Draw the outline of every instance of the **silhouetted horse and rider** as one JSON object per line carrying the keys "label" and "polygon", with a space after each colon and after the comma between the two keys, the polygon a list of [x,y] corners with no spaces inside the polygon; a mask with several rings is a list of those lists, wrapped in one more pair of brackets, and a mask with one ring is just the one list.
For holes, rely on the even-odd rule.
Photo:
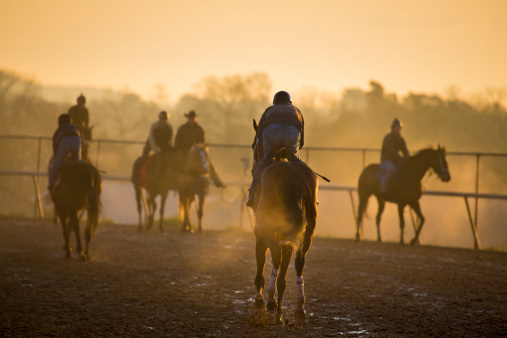
{"label": "silhouetted horse and rider", "polygon": [[[266,110],[261,119],[262,126],[258,127],[254,120],[256,136],[252,146],[254,155],[253,180],[247,205],[256,210],[256,223],[255,227],[257,272],[255,279],[255,284],[257,291],[256,304],[264,309],[263,289],[265,285],[264,269],[267,250],[271,251],[273,267],[268,288],[267,311],[276,312],[276,320],[281,322],[282,312],[282,300],[286,285],[286,275],[293,252],[296,248],[295,266],[297,278],[297,304],[296,315],[303,319],[305,315],[304,305],[303,270],[305,262],[305,256],[310,248],[317,221],[317,194],[318,184],[317,175],[304,163],[298,157],[304,126],[301,112],[293,105],[288,92],[279,92],[274,96],[273,105]],[[274,297],[278,290],[278,299]]]}
{"label": "silhouetted horse and rider", "polygon": [[[96,233],[99,221],[100,207],[100,198],[102,187],[101,175],[93,165],[80,161],[69,161],[64,163],[62,168],[59,182],[55,186],[52,196],[55,206],[55,210],[61,222],[65,244],[66,258],[71,258],[70,234],[73,230],[76,236],[77,250],[81,260],[89,260],[89,245],[92,238]],[[87,223],[85,233],[85,238],[86,242],[84,252],[82,247],[80,235],[80,228],[78,216],[78,211],[87,210]]]}
{"label": "silhouetted horse and rider", "polygon": [[380,164],[372,164],[366,167],[361,173],[358,184],[359,205],[358,210],[356,240],[361,240],[363,236],[363,215],[365,214],[369,197],[373,194],[377,198],[378,204],[378,210],[376,218],[378,241],[381,242],[380,227],[381,216],[384,210],[385,202],[397,203],[400,223],[400,244],[404,243],[403,233],[405,224],[403,215],[405,206],[408,205],[414,210],[419,220],[419,224],[416,230],[414,238],[410,241],[412,245],[418,243],[418,239],[425,220],[420,208],[419,201],[422,194],[421,180],[429,169],[433,170],[443,182],[448,182],[451,178],[446,158],[445,148],[438,146],[437,149],[428,148],[420,151],[416,154],[407,158],[394,175],[386,192],[382,192],[380,185]]}

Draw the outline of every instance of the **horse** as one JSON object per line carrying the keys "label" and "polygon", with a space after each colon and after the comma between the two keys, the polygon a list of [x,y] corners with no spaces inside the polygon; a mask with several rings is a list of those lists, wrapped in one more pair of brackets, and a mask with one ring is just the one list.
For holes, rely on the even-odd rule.
{"label": "horse", "polygon": [[[306,314],[304,308],[305,298],[304,293],[303,272],[306,254],[310,248],[317,221],[317,197],[318,183],[317,176],[306,164],[297,162],[289,162],[285,160],[279,160],[267,167],[262,175],[260,193],[257,193],[256,206],[256,224],[254,230],[256,241],[256,255],[257,271],[255,279],[255,284],[257,292],[255,304],[259,307],[264,308],[264,298],[262,294],[264,286],[264,269],[267,250],[271,252],[273,267],[268,288],[268,299],[265,308],[270,312],[276,312],[275,321],[282,322],[282,299],[286,286],[286,273],[295,248],[297,247],[295,262],[295,266],[297,278],[297,302],[296,317],[304,319]],[[253,146],[254,157],[252,173],[260,161],[256,141]],[[280,159],[284,156],[280,152],[275,158]],[[257,130],[257,125],[254,119],[254,129]],[[278,299],[275,299],[275,294],[278,289]]]}
{"label": "horse", "polygon": [[420,208],[419,201],[422,194],[421,180],[430,168],[434,171],[443,182],[448,182],[451,178],[446,158],[445,148],[438,146],[437,149],[428,148],[421,151],[405,160],[391,181],[390,187],[388,193],[382,193],[380,189],[380,180],[377,174],[379,171],[379,164],[372,164],[366,167],[362,172],[359,178],[358,187],[359,203],[357,221],[356,241],[360,241],[363,237],[363,226],[362,222],[363,216],[366,212],[369,197],[374,194],[378,201],[378,210],[376,218],[377,232],[378,235],[377,240],[381,243],[380,226],[381,216],[384,210],[385,202],[397,203],[400,223],[400,243],[404,245],[404,226],[405,224],[403,215],[405,206],[409,205],[416,214],[419,220],[419,225],[416,230],[414,238],[409,242],[413,245],[419,243],[419,236],[425,220]]}
{"label": "horse", "polygon": [[179,212],[182,223],[182,231],[193,232],[190,222],[189,212],[192,201],[197,197],[198,232],[202,232],[202,227],[203,209],[205,201],[205,197],[208,189],[208,179],[210,175],[210,170],[211,166],[208,154],[208,147],[204,144],[196,144],[191,147],[181,168],[178,178]]}
{"label": "horse", "polygon": [[[69,161],[64,163],[61,173],[60,182],[55,186],[55,190],[52,196],[55,206],[56,212],[60,220],[62,226],[65,243],[64,248],[66,252],[65,258],[70,258],[72,249],[69,242],[70,238],[70,233],[74,230],[76,237],[77,251],[82,261],[89,260],[89,244],[92,238],[96,233],[98,225],[101,205],[100,198],[102,187],[102,181],[99,171],[92,165],[88,163],[80,161]],[[87,210],[87,223],[85,234],[86,243],[84,252],[83,252],[80,235],[80,229],[78,217],[78,212],[82,210]]]}
{"label": "horse", "polygon": [[[177,165],[180,161],[180,157],[178,151],[173,148],[166,148],[146,159],[140,157],[135,161],[133,167],[132,182],[134,186],[137,208],[139,219],[138,232],[142,231],[143,227],[142,216],[142,207],[141,200],[143,186],[148,194],[147,202],[148,214],[147,229],[151,229],[154,221],[154,216],[157,206],[155,199],[159,194],[161,197],[159,229],[163,233],[163,219],[165,203],[169,190],[177,191],[177,180],[176,173]],[[144,174],[139,172],[144,169]]]}

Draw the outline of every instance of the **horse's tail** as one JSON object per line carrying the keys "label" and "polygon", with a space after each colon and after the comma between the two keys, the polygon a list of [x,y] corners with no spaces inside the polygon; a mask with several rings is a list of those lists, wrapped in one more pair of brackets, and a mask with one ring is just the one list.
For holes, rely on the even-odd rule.
{"label": "horse's tail", "polygon": [[304,229],[305,223],[305,214],[306,210],[305,201],[311,196],[308,196],[304,181],[295,179],[290,182],[285,190],[285,205],[287,221],[288,226],[285,232],[286,238],[291,241],[297,241]]}
{"label": "horse's tail", "polygon": [[91,235],[93,236],[96,234],[99,221],[99,218],[101,207],[100,197],[102,188],[102,182],[100,174],[96,168],[92,166],[90,166],[89,174],[91,175],[90,179],[90,183],[87,188],[87,192],[86,193],[88,201],[88,207],[87,212],[88,214],[87,225],[90,230]]}

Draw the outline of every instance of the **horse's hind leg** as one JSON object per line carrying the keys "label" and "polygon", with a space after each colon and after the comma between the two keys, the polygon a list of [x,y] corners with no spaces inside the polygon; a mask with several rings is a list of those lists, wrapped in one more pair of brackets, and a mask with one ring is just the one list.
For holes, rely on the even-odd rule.
{"label": "horse's hind leg", "polygon": [[370,196],[370,195],[359,194],[359,199],[358,212],[356,222],[356,242],[360,242],[363,238],[363,217],[365,213],[365,211],[368,205],[368,200]]}
{"label": "horse's hind leg", "polygon": [[163,232],[163,224],[164,214],[165,204],[168,192],[165,192],[167,193],[161,195],[160,215],[160,219],[159,224],[160,232]]}
{"label": "horse's hind leg", "polygon": [[281,323],[282,317],[282,300],[283,296],[286,286],[286,276],[288,268],[294,250],[293,245],[289,243],[281,246],[282,255],[281,264],[277,280],[278,300],[278,304],[276,316],[276,321]]}
{"label": "horse's hind leg", "polygon": [[256,239],[256,254],[257,272],[255,280],[255,284],[257,293],[255,302],[258,307],[264,307],[264,299],[262,293],[265,284],[264,275],[265,260],[268,247],[262,239]]}
{"label": "horse's hind leg", "polygon": [[273,266],[270,281],[267,289],[268,295],[267,310],[270,312],[274,312],[277,308],[277,302],[275,296],[277,285],[276,280],[277,282],[278,273],[281,262],[282,255],[282,251],[275,238],[273,238],[271,242],[268,246],[271,252]]}
{"label": "horse's hind leg", "polygon": [[304,287],[303,271],[305,263],[305,257],[311,245],[312,239],[313,234],[315,225],[311,226],[310,221],[305,232],[304,239],[302,245],[299,249],[296,254],[295,262],[295,266],[297,277],[296,284],[297,282],[297,303],[296,316],[299,318],[305,318],[306,313],[304,307],[305,302]]}
{"label": "horse's hind leg", "polygon": [[147,229],[151,229],[153,225],[154,220],[154,216],[157,206],[154,195],[150,194],[148,201],[148,204],[151,210],[150,209],[150,214],[147,226]]}
{"label": "horse's hind leg", "polygon": [[379,198],[378,199],[378,210],[376,218],[377,234],[378,237],[377,238],[378,242],[382,242],[381,237],[380,227],[381,217],[383,212],[385,208],[385,201]]}
{"label": "horse's hind leg", "polygon": [[91,228],[92,226],[90,222],[88,222],[85,232],[85,241],[86,239],[84,255],[82,257],[83,260],[90,260],[89,253],[89,245],[91,240],[92,234],[92,230]]}
{"label": "horse's hind leg", "polygon": [[412,239],[410,244],[412,245],[419,244],[419,236],[425,220],[424,216],[422,214],[420,207],[419,201],[415,201],[415,202],[410,204],[410,206],[414,211],[418,217],[419,221],[419,224],[416,230],[416,232],[413,239]]}
{"label": "horse's hind leg", "polygon": [[203,212],[203,208],[205,201],[205,195],[204,190],[203,192],[198,194],[197,212],[198,220],[198,229],[202,234],[202,224]]}
{"label": "horse's hind leg", "polygon": [[80,229],[79,222],[76,211],[74,211],[69,214],[69,226],[70,228],[71,226],[75,233],[77,246],[77,251],[81,259],[85,259],[83,252],[82,245],[80,237]]}
{"label": "horse's hind leg", "polygon": [[398,204],[398,210],[400,225],[400,244],[404,245],[404,228],[405,224],[404,217],[404,210],[405,204]]}
{"label": "horse's hind leg", "polygon": [[141,185],[140,185],[135,182],[134,185],[135,195],[137,207],[139,221],[138,226],[138,232],[141,232],[143,227],[142,224],[142,206],[141,202],[142,198],[142,190]]}
{"label": "horse's hind leg", "polygon": [[69,225],[67,221],[67,217],[63,217],[62,215],[59,215],[60,221],[62,226],[64,241],[64,249],[66,253],[64,258],[70,258],[71,256],[72,249],[70,245],[70,232]]}

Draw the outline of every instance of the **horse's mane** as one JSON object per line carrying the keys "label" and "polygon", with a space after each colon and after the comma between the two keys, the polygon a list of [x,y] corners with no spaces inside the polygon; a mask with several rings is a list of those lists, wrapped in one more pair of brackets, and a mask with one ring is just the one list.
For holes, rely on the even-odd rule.
{"label": "horse's mane", "polygon": [[420,150],[415,154],[409,157],[409,160],[414,161],[412,160],[417,160],[425,156],[430,153],[435,151],[436,150],[431,147],[430,147]]}

